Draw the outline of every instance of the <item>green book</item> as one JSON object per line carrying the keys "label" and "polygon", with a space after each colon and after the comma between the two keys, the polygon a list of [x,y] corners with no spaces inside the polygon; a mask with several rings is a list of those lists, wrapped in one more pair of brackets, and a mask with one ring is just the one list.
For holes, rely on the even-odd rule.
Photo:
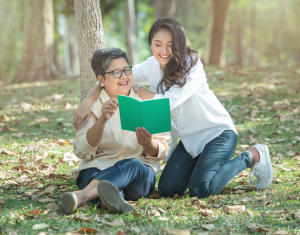
{"label": "green book", "polygon": [[137,127],[143,127],[147,129],[151,134],[153,134],[171,131],[171,122],[170,109],[169,98],[149,100],[140,101],[139,99],[128,96],[118,95],[119,110],[121,122],[121,126],[123,130],[127,130],[135,132]]}

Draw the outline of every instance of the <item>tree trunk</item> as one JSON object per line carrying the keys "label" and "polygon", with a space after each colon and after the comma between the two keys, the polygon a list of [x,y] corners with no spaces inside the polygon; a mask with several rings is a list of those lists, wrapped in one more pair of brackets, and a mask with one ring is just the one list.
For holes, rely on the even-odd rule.
{"label": "tree trunk", "polygon": [[96,78],[94,73],[91,67],[91,60],[92,56],[95,51],[106,47],[106,44],[103,30],[101,13],[100,2],[99,0],[75,0],[75,11],[76,31],[76,35],[78,46],[79,62],[80,64],[81,100],[83,100],[95,84]]}
{"label": "tree trunk", "polygon": [[221,62],[222,54],[223,41],[225,37],[224,36],[225,29],[226,23],[227,10],[229,5],[230,0],[213,0],[214,17],[213,24],[212,35],[211,39],[210,52],[209,61],[209,65],[216,66],[220,66]]}
{"label": "tree trunk", "polygon": [[241,27],[243,23],[242,18],[241,16],[240,18],[240,12],[236,12],[235,16],[234,27],[234,34],[235,38],[234,42],[235,60],[236,67],[237,66],[242,67],[243,63],[243,59],[242,54],[243,53],[242,48],[242,27]]}
{"label": "tree trunk", "polygon": [[176,11],[177,5],[177,0],[155,0],[154,4],[155,8],[155,21],[163,17],[166,17],[175,18]]}
{"label": "tree trunk", "polygon": [[18,0],[9,0],[11,1],[4,0],[0,0],[0,26],[1,30],[0,45],[0,81],[10,82],[14,74],[19,61],[20,51],[21,49],[19,45],[22,40],[22,33],[19,29],[22,24],[22,19],[21,15],[23,8],[23,3]]}
{"label": "tree trunk", "polygon": [[126,28],[126,42],[127,52],[130,59],[130,65],[134,65],[138,63],[137,41],[136,32],[136,22],[135,11],[134,0],[127,0],[125,4],[125,8]]}
{"label": "tree trunk", "polygon": [[21,59],[17,72],[14,77],[13,83],[28,82],[33,82],[39,80],[51,80],[54,76],[53,53],[53,49],[54,35],[53,31],[54,25],[53,4],[53,0],[24,0],[25,11],[23,33],[23,45]]}

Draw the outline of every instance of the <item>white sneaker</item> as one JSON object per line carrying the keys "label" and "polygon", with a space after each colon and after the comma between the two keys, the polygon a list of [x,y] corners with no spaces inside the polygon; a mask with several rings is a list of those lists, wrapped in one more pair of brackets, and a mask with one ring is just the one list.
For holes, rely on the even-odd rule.
{"label": "white sneaker", "polygon": [[[251,169],[253,173],[252,183],[253,185],[254,178],[254,174],[257,178],[257,188],[260,189],[264,189],[270,186],[272,182],[273,178],[273,172],[269,151],[267,146],[263,144],[259,144],[254,146],[258,151],[260,155],[260,162],[255,164],[250,170],[251,173]],[[250,176],[250,173],[249,174],[249,180],[251,184]]]}

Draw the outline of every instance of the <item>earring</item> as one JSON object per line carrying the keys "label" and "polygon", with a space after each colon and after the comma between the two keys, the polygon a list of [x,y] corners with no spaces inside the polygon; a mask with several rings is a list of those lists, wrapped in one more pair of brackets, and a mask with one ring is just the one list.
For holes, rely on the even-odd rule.
{"label": "earring", "polygon": [[101,85],[102,89],[104,86],[102,83]]}

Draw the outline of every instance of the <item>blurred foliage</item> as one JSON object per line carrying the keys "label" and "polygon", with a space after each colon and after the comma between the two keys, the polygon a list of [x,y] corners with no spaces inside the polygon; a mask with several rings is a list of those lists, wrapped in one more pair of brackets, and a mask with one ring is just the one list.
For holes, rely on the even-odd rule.
{"label": "blurred foliage", "polygon": [[[300,22],[300,0],[262,0],[258,1],[248,0],[232,0],[228,12],[226,32],[226,39],[224,43],[224,53],[223,60],[225,65],[236,65],[236,37],[235,30],[237,25],[241,27],[242,63],[243,67],[290,66],[300,65],[300,46],[299,42],[300,34],[299,28]],[[0,46],[0,79],[8,83],[13,77],[20,59],[22,44],[22,24],[24,12],[23,1],[19,4],[15,4],[18,0],[0,0],[1,5],[0,24],[1,31]],[[211,29],[212,9],[212,0],[177,0],[177,6],[176,19],[183,24],[188,40],[189,45],[198,51],[203,59],[207,59],[207,53],[209,49],[209,41]],[[124,9],[126,0],[102,0],[100,3],[104,29],[107,46],[119,47],[126,51],[125,34],[126,30]],[[137,34],[139,61],[140,63],[152,54],[147,41],[148,33],[154,21],[154,0],[135,0]],[[55,27],[54,63],[58,66],[64,67],[64,55],[62,43],[63,39],[58,33],[58,19],[60,14],[67,15],[69,31],[75,32],[74,0],[53,0]],[[70,39],[70,47],[76,47],[76,41]]]}

